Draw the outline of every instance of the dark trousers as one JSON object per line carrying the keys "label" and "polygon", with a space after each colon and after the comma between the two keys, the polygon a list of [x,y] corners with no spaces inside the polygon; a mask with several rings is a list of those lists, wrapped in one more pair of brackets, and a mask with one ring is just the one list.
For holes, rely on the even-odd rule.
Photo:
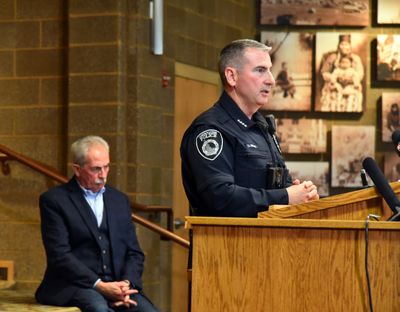
{"label": "dark trousers", "polygon": [[139,293],[133,294],[131,296],[132,300],[137,301],[137,306],[133,306],[129,308],[123,307],[110,307],[108,302],[100,293],[93,289],[81,289],[75,293],[73,297],[70,302],[70,305],[79,307],[83,312],[160,312],[150,301],[147,297]]}

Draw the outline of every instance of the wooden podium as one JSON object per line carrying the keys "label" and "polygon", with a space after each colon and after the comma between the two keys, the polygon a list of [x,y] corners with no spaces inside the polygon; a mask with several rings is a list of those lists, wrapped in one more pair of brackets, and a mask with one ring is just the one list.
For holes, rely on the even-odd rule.
{"label": "wooden podium", "polygon": [[[193,230],[192,294],[191,312],[252,311],[307,311],[369,311],[369,300],[365,264],[365,220],[368,214],[392,215],[374,188],[371,188],[325,198],[306,204],[282,207],[270,207],[269,212],[260,213],[259,218],[233,218],[187,217],[187,227]],[[373,305],[375,311],[400,311],[400,222],[371,221],[369,223],[368,265]],[[392,187],[398,192],[400,183],[393,183]]]}

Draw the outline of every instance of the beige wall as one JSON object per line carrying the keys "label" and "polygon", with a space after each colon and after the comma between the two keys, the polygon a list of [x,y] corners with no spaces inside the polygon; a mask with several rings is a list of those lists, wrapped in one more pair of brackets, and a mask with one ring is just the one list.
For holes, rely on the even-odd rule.
{"label": "beige wall", "polygon": [[[149,0],[69,0],[0,0],[0,143],[54,167],[64,174],[68,175],[68,145],[77,137],[91,133],[104,136],[111,144],[112,168],[110,182],[129,194],[133,200],[148,204],[172,204],[172,164],[174,101],[174,66],[177,62],[215,71],[219,50],[230,40],[246,37],[257,38],[256,2],[245,0],[164,0],[164,56],[151,55],[149,43],[150,31],[148,12]],[[10,176],[0,175],[0,258],[16,261],[15,274],[19,287],[35,288],[42,275],[45,261],[40,239],[37,201],[38,195],[54,183],[13,161]],[[163,241],[142,227],[138,227],[138,233],[147,258],[144,280],[148,294],[165,311],[169,310],[170,272],[170,243]],[[371,87],[368,71],[367,111],[358,118],[326,115],[330,124],[377,124],[377,101],[384,89]],[[359,31],[368,33],[371,42],[378,33],[396,33],[394,28],[368,27]],[[164,73],[172,78],[167,88],[161,87],[161,77]],[[391,151],[391,145],[378,143],[378,157],[384,151]],[[152,220],[165,226],[165,216],[147,216]],[[286,28],[273,28],[277,30],[289,30]],[[329,159],[329,154],[320,156]],[[283,113],[287,118],[291,113]]]}
{"label": "beige wall", "polygon": [[[66,139],[67,75],[66,49],[67,45],[66,19],[67,7],[62,0],[46,1],[25,1],[1,0],[0,5],[0,76],[0,143],[65,172],[66,164]],[[53,184],[26,167],[12,162],[10,175],[0,175],[0,258],[15,261],[15,277],[18,283],[16,287],[35,288],[43,273],[45,262],[39,229],[38,195]]]}

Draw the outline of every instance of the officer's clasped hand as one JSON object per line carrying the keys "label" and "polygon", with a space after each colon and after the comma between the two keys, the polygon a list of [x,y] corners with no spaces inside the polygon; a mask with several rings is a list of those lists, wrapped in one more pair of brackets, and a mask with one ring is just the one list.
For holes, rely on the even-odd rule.
{"label": "officer's clasped hand", "polygon": [[297,204],[319,199],[319,196],[316,185],[314,185],[312,181],[303,181],[301,184],[299,180],[294,180],[293,185],[289,187],[286,189],[288,193],[289,200],[289,204]]}

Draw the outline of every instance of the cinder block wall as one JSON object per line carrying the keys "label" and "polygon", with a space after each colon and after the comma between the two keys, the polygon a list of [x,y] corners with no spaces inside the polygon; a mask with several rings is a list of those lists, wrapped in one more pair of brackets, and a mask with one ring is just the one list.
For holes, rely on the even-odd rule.
{"label": "cinder block wall", "polygon": [[[164,0],[164,56],[154,56],[150,49],[149,0],[69,0],[0,0],[0,143],[19,152],[49,165],[67,176],[71,174],[68,155],[70,143],[78,137],[88,134],[99,134],[110,142],[112,163],[110,182],[128,194],[139,203],[172,205],[172,166],[174,99],[174,65],[176,61],[208,69],[215,70],[218,52],[229,40],[255,36],[255,4],[246,0],[196,0],[190,1]],[[15,260],[16,288],[35,290],[42,276],[46,264],[40,236],[38,206],[38,195],[56,183],[15,162],[10,162],[11,172],[8,176],[0,174],[0,259]],[[147,257],[144,281],[147,293],[163,311],[170,311],[170,279],[171,243],[159,240],[158,236],[138,225],[139,239]],[[165,226],[165,216],[144,216]],[[172,78],[167,88],[162,87],[161,78],[164,73]]]}
{"label": "cinder block wall", "polygon": [[[67,64],[66,54],[67,50],[66,39],[66,4],[62,0],[46,1],[26,1],[2,0],[0,6],[0,143],[56,168],[61,171],[65,171],[66,161],[65,145],[67,96],[66,91],[67,78],[66,74]],[[52,185],[52,182],[21,165],[14,162],[10,163],[11,174],[7,176],[0,175],[0,258],[15,261],[15,277],[18,288],[35,289],[43,273],[45,261],[39,228],[38,195]]]}

